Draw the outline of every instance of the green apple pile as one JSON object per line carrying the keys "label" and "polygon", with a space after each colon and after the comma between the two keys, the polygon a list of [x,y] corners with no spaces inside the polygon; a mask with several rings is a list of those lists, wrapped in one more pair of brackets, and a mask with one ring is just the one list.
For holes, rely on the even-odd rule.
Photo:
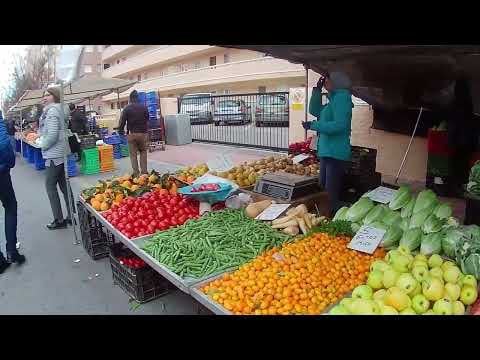
{"label": "green apple pile", "polygon": [[378,260],[372,263],[366,284],[358,286],[354,289],[350,298],[345,298],[328,313],[334,315],[464,315],[466,306],[473,304],[477,298],[477,281],[474,276],[463,274],[453,261],[444,261],[442,257],[437,254],[427,256],[420,254],[413,256],[407,247],[402,246],[388,252],[384,260]]}

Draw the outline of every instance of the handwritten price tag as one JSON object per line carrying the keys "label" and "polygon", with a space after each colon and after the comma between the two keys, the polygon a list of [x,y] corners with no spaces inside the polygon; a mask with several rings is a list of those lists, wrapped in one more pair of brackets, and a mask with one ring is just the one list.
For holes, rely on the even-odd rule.
{"label": "handwritten price tag", "polygon": [[389,203],[394,197],[397,191],[393,189],[381,186],[371,191],[368,195],[369,198],[373,201],[385,204]]}
{"label": "handwritten price tag", "polygon": [[272,204],[256,217],[257,220],[271,221],[274,220],[290,207],[290,204]]}
{"label": "handwritten price tag", "polygon": [[386,232],[384,229],[378,229],[370,226],[364,225],[359,230],[349,244],[348,248],[362,252],[370,254],[374,252],[381,242]]}
{"label": "handwritten price tag", "polygon": [[292,160],[294,164],[298,164],[305,160],[309,158],[309,155],[301,154],[298,155],[292,158]]}

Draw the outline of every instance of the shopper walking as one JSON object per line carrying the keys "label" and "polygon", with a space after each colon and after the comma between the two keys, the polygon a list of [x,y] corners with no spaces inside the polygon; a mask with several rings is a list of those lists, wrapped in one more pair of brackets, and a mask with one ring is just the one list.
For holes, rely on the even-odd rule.
{"label": "shopper walking", "polygon": [[[309,112],[318,119],[315,121],[303,123],[303,127],[308,130],[314,130],[318,133],[317,152],[320,162],[320,175],[319,179],[321,187],[325,189],[329,195],[331,216],[341,207],[340,198],[346,167],[351,157],[351,146],[350,142],[351,132],[351,121],[353,104],[350,91],[351,83],[349,78],[345,73],[339,72],[334,72],[321,79],[313,89],[309,107]],[[329,103],[326,105],[322,105],[321,93],[323,86],[328,92]]]}
{"label": "shopper walking", "polygon": [[0,249],[0,274],[4,272],[12,263],[16,263],[20,265],[25,262],[25,257],[19,253],[16,247],[17,243],[17,202],[11,179],[10,171],[15,165],[15,158],[14,151],[11,145],[9,136],[7,132],[7,127],[0,112],[0,199],[5,211],[5,221],[6,259]]}
{"label": "shopper walking", "polygon": [[[66,123],[61,109],[60,98],[60,89],[56,87],[51,87],[46,90],[42,100],[44,107],[43,112],[39,121],[39,132],[40,138],[37,140],[42,150],[42,155],[46,162],[46,189],[52,210],[54,220],[46,227],[51,230],[66,228],[68,224],[72,224],[72,215],[68,206],[67,185],[65,176],[64,159],[67,149],[65,137],[65,129]],[[64,219],[60,200],[57,188],[57,183],[63,194],[68,214],[68,218]],[[73,195],[70,191],[71,201],[74,206]]]}
{"label": "shopper walking", "polygon": [[130,156],[134,176],[139,176],[138,153],[140,156],[140,169],[142,174],[147,174],[148,172],[147,168],[148,126],[148,122],[149,116],[147,107],[139,102],[138,94],[136,90],[133,90],[130,95],[130,102],[122,112],[118,129],[122,135],[124,132],[125,125],[127,126],[128,140]]}

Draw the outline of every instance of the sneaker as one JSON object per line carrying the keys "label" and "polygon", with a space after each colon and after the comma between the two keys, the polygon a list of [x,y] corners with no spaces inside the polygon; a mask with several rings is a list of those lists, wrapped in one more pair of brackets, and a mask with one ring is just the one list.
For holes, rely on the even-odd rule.
{"label": "sneaker", "polygon": [[18,265],[22,265],[26,260],[25,256],[17,252],[19,251],[10,254],[7,254],[7,262],[10,263],[17,263]]}
{"label": "sneaker", "polygon": [[60,222],[56,220],[53,221],[53,222],[47,225],[46,225],[49,230],[52,230],[63,229],[67,228],[67,222],[64,220]]}
{"label": "sneaker", "polygon": [[2,255],[2,258],[0,258],[0,274],[2,274],[11,264],[4,259]]}

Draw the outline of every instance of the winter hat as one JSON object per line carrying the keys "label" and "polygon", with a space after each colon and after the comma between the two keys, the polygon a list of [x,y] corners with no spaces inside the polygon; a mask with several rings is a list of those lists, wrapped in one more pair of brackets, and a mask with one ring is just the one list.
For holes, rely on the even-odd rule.
{"label": "winter hat", "polygon": [[47,88],[46,92],[47,92],[53,96],[56,103],[59,103],[60,101],[60,88],[55,86],[54,86]]}
{"label": "winter hat", "polygon": [[350,79],[347,74],[346,74],[342,72],[332,72],[329,74],[329,78],[333,86],[334,91],[335,90],[342,89],[350,89],[352,84]]}

